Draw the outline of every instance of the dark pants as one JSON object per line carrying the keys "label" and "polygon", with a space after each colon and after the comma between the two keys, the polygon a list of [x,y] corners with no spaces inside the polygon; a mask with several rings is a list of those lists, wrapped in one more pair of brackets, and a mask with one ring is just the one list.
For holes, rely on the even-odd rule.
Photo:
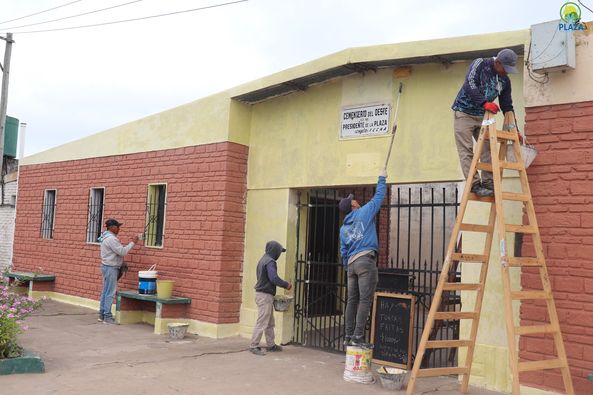
{"label": "dark pants", "polygon": [[376,264],[376,259],[374,256],[366,255],[355,260],[348,268],[348,297],[346,311],[346,327],[345,329],[346,337],[357,338],[363,338],[367,320],[371,307],[375,290],[378,282],[378,270]]}

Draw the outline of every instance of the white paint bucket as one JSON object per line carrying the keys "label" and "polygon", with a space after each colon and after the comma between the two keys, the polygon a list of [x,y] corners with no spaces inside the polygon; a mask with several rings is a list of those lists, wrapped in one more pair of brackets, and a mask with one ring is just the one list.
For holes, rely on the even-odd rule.
{"label": "white paint bucket", "polygon": [[154,295],[156,292],[156,280],[158,273],[155,269],[156,265],[152,265],[149,270],[143,271],[138,271],[139,278],[138,294]]}

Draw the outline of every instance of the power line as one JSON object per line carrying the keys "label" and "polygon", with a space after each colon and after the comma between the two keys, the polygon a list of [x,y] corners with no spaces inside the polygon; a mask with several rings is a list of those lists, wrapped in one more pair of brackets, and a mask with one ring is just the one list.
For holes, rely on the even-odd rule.
{"label": "power line", "polygon": [[17,18],[0,22],[0,24],[11,22],[22,19],[37,15],[54,10],[60,8],[76,3],[81,1],[83,0],[77,0],[69,3],[68,3],[58,6],[48,9],[31,14],[27,15]]}
{"label": "power line", "polygon": [[247,0],[239,0],[235,1],[207,6],[191,9],[161,14],[152,15],[144,17],[113,21],[94,24],[68,27],[51,29],[37,30],[31,31],[15,32],[15,34],[21,34],[38,33],[58,31],[102,26],[142,20],[174,15],[179,14],[192,12],[219,7],[236,4],[249,1]]}
{"label": "power line", "polygon": [[4,30],[11,31],[15,29],[43,24],[69,19],[81,16],[87,15],[104,11],[125,6],[142,1],[144,0],[135,0],[129,2],[108,7],[101,9],[91,11],[70,16],[55,19],[51,20],[34,23],[18,26],[9,27],[0,29]]}
{"label": "power line", "polygon": [[579,4],[591,12],[593,12],[593,10],[592,10],[584,4],[579,0],[577,0]]}

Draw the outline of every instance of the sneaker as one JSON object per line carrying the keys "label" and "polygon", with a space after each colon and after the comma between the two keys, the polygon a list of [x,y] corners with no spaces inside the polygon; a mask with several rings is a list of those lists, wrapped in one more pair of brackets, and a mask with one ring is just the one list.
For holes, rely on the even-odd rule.
{"label": "sneaker", "polygon": [[348,346],[349,345],[351,340],[351,336],[345,336],[343,344],[344,346]]}
{"label": "sneaker", "polygon": [[262,356],[266,355],[266,353],[259,347],[251,347],[249,350],[252,354]]}
{"label": "sneaker", "polygon": [[101,314],[100,314],[97,320],[99,321],[97,322],[103,322],[104,320],[104,316]]}
{"label": "sneaker", "polygon": [[103,323],[105,324],[120,325],[111,317],[106,317],[103,319]]}
{"label": "sneaker", "polygon": [[366,348],[373,348],[373,345],[370,343],[365,342],[363,338],[361,338],[353,337],[350,341],[348,345],[351,346],[361,347]]}
{"label": "sneaker", "polygon": [[270,347],[266,347],[266,350],[269,352],[278,352],[283,351],[283,347],[275,344],[276,345],[274,345]]}
{"label": "sneaker", "polygon": [[494,196],[494,192],[493,190],[488,188],[484,188],[481,184],[477,182],[477,183],[473,184],[470,192],[475,194],[480,197],[489,197]]}
{"label": "sneaker", "polygon": [[481,187],[479,191],[475,194],[481,197],[490,197],[494,196],[494,191],[491,189],[483,187]]}
{"label": "sneaker", "polygon": [[481,188],[481,183],[479,182],[475,182],[472,186],[470,192],[473,193],[477,194],[478,192]]}

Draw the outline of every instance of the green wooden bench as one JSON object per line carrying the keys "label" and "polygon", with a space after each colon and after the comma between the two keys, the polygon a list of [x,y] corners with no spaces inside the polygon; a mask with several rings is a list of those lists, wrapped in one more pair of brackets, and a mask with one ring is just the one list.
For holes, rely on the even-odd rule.
{"label": "green wooden bench", "polygon": [[9,279],[9,283],[17,281],[28,287],[28,296],[34,297],[34,292],[52,292],[54,289],[54,285],[56,276],[52,274],[48,274],[29,272],[24,272],[10,271],[4,274]]}
{"label": "green wooden bench", "polygon": [[144,306],[146,302],[151,303],[155,303],[154,324],[154,332],[158,334],[165,333],[169,322],[177,322],[184,321],[186,313],[187,307],[191,302],[191,298],[174,296],[164,299],[159,298],[155,295],[140,294],[136,291],[127,290],[117,292],[116,311],[116,319],[118,323],[123,324],[143,322],[152,323],[152,317],[146,317]]}

